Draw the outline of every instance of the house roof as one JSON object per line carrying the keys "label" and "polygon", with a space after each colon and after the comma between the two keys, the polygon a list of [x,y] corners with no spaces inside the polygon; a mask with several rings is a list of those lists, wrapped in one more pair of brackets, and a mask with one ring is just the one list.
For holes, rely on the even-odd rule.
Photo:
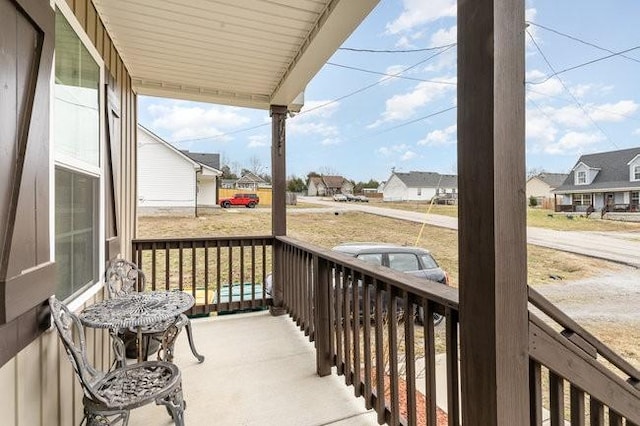
{"label": "house roof", "polygon": [[457,175],[446,175],[434,172],[411,171],[407,173],[399,172],[394,172],[394,175],[404,183],[408,188],[457,188]]}
{"label": "house roof", "polygon": [[181,150],[183,153],[193,160],[201,164],[220,171],[220,154],[216,153],[198,153],[190,152],[187,150]]}
{"label": "house roof", "polygon": [[554,192],[561,193],[580,191],[607,190],[640,188],[640,182],[631,182],[629,178],[629,167],[628,163],[640,153],[640,147],[585,155],[582,155],[575,164],[584,163],[588,168],[600,169],[591,184],[587,185],[575,185],[574,170],[571,171],[561,186],[557,188]]}
{"label": "house roof", "polygon": [[564,173],[552,173],[544,172],[532,177],[530,180],[535,178],[543,182],[553,189],[559,187],[564,183],[568,176],[568,174]]}
{"label": "house roof", "polygon": [[309,178],[309,183],[312,183],[316,185],[323,184],[326,188],[337,189],[341,189],[345,182],[350,182],[342,176],[336,176],[324,175],[322,176],[314,176]]}
{"label": "house roof", "polygon": [[337,49],[377,4],[379,0],[257,0],[246,1],[230,0],[176,2],[169,0],[92,0],[131,77],[132,88],[139,94],[264,109],[274,105],[288,106],[290,110],[297,111],[304,102],[299,98],[308,83]]}
{"label": "house roof", "polygon": [[251,172],[247,172],[239,178],[236,182],[239,183],[267,183],[264,179],[257,175]]}

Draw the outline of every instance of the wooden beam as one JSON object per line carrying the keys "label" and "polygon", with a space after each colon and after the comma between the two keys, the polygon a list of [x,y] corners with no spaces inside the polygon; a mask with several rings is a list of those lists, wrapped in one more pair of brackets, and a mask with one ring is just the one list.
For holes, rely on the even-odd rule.
{"label": "wooden beam", "polygon": [[460,311],[462,392],[462,417],[469,425],[523,425],[529,423],[528,370],[527,278],[524,113],[524,0],[458,0],[458,139]]}

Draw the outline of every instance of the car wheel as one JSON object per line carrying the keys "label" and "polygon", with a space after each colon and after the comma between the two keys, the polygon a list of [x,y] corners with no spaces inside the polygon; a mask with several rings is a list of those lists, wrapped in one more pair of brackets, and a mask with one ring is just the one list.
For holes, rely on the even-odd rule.
{"label": "car wheel", "polygon": [[247,208],[253,208],[255,207],[255,203],[254,202],[250,202],[247,204]]}
{"label": "car wheel", "polygon": [[222,203],[221,207],[225,208],[229,208],[230,206],[230,205],[229,201],[226,201]]}
{"label": "car wheel", "polygon": [[[424,325],[424,312],[422,307],[418,307],[416,312],[415,319],[416,323],[420,325]],[[443,321],[444,317],[443,315],[437,313],[433,313],[433,316],[434,326],[437,326]]]}

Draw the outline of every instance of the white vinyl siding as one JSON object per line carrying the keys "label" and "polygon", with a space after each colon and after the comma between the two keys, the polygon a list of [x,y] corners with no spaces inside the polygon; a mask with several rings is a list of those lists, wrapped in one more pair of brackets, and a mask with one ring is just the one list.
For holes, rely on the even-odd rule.
{"label": "white vinyl siding", "polygon": [[138,131],[138,202],[140,207],[194,207],[196,192],[196,170],[194,163],[183,157],[178,153],[153,138],[143,131]]}

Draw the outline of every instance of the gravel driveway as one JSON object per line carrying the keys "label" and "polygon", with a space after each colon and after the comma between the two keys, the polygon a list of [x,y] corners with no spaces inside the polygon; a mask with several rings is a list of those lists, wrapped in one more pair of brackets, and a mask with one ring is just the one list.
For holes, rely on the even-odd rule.
{"label": "gravel driveway", "polygon": [[567,314],[578,321],[585,320],[636,322],[640,322],[640,269],[626,267],[616,271],[604,271],[602,275],[581,280],[540,286],[536,287],[538,291],[559,307]]}

